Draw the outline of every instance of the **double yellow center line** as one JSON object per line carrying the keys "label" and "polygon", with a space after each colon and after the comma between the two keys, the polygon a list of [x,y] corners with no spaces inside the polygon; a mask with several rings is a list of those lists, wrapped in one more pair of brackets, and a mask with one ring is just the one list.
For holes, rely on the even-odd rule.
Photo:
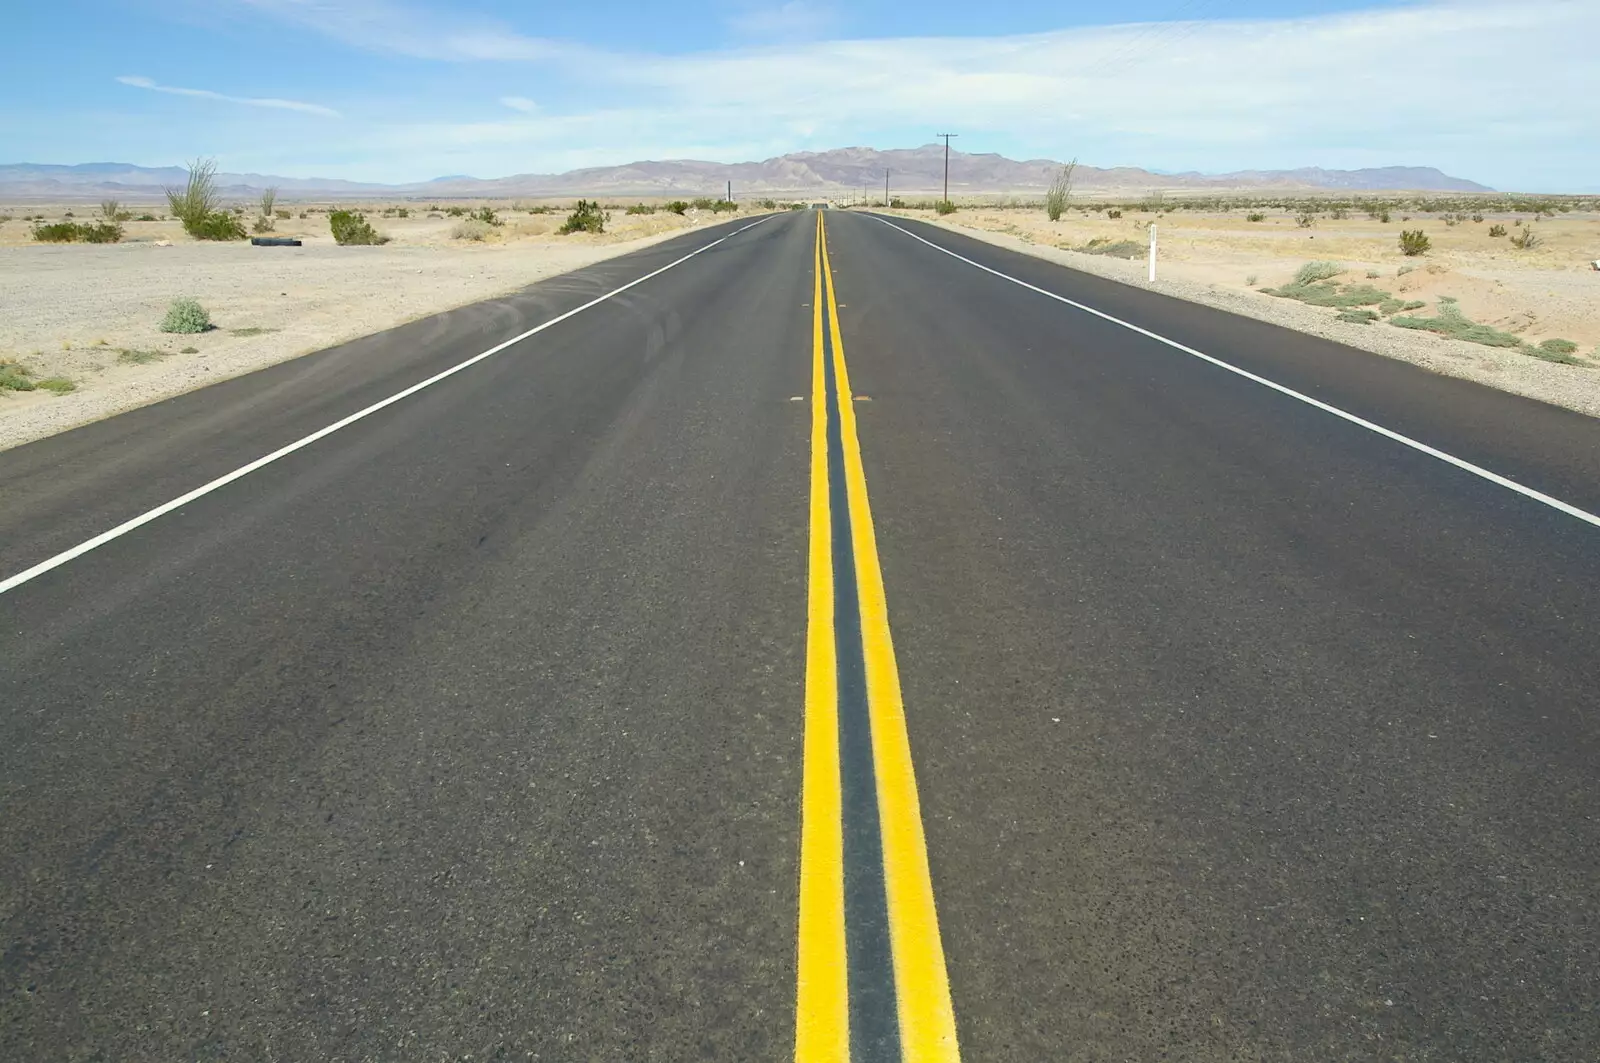
{"label": "double yellow center line", "polygon": [[902,699],[838,319],[825,227],[819,212],[816,235],[808,611],[796,1043],[796,1063],[871,1063],[904,1059],[910,1063],[957,1063],[959,1052]]}

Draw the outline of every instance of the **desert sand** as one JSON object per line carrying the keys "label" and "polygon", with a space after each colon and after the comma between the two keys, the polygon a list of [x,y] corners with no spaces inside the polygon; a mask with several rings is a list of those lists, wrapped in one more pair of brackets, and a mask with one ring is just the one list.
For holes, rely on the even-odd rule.
{"label": "desert sand", "polygon": [[[1247,221],[1247,211],[1138,210],[1127,204],[1118,220],[1086,203],[1051,223],[1040,207],[966,206],[941,219],[928,210],[892,210],[1096,274],[1146,287],[1148,225],[1157,225],[1159,256],[1156,290],[1300,330],[1600,417],[1600,273],[1591,264],[1600,257],[1600,213],[1574,211],[1543,218],[1531,213],[1484,213],[1482,223],[1467,218],[1449,226],[1440,215],[1395,213],[1387,224],[1359,214],[1339,221],[1321,213],[1309,228],[1300,226],[1292,212],[1264,210],[1261,222]],[[1424,303],[1410,315],[1432,317],[1451,299],[1466,318],[1512,335],[1533,347],[1547,340],[1567,340],[1577,347],[1566,365],[1516,350],[1506,350],[1397,327],[1383,319],[1371,324],[1346,323],[1335,311],[1263,293],[1260,289],[1284,286],[1309,261],[1333,261],[1343,270],[1336,282],[1378,288],[1406,301]],[[1427,254],[1408,258],[1397,246],[1400,230],[1422,229],[1433,243]],[[1082,252],[1093,241],[1135,243],[1133,260]],[[1519,252],[1508,240],[1528,226],[1542,238],[1537,247]],[[1507,237],[1489,237],[1494,225],[1505,226]]]}
{"label": "desert sand", "polygon": [[[513,213],[496,204],[503,223],[482,243],[451,238],[460,219],[408,205],[410,218],[367,216],[392,241],[384,246],[340,247],[333,242],[325,213],[278,221],[273,235],[303,238],[302,248],[262,248],[243,243],[203,243],[188,239],[176,222],[127,222],[125,242],[113,245],[37,244],[20,218],[0,226],[0,290],[5,292],[0,325],[0,361],[21,363],[35,380],[64,377],[77,387],[69,394],[0,390],[0,448],[9,447],[444,310],[480,301],[728,217],[709,213],[630,215],[615,210],[604,234],[555,235],[562,215]],[[157,330],[168,306],[178,297],[194,297],[209,311],[215,329],[198,335],[171,335]],[[69,208],[85,219],[95,211],[79,203],[75,208],[30,207],[12,211],[58,218]]]}

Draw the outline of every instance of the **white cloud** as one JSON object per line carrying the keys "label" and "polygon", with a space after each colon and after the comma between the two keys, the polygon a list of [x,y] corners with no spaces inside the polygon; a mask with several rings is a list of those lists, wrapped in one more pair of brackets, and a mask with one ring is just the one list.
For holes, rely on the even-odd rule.
{"label": "white cloud", "polygon": [[778,6],[756,8],[741,12],[728,20],[729,28],[742,36],[773,39],[793,40],[818,37],[836,27],[838,19],[835,9],[806,0],[787,0]]}
{"label": "white cloud", "polygon": [[[937,131],[959,131],[965,150],[1084,158],[1086,162],[1210,170],[1289,166],[1431,165],[1503,187],[1588,186],[1600,167],[1600,74],[1591,49],[1600,36],[1600,4],[1590,0],[1434,0],[1316,17],[1117,25],[1008,36],[812,41],[676,55],[583,51],[580,61],[546,63],[518,79],[539,92],[540,113],[501,122],[398,124],[377,128],[350,150],[369,150],[384,167],[401,158],[439,170],[505,173],[667,156],[723,159],[861,142],[888,146],[924,143]],[[457,32],[423,14],[375,0],[245,0],[361,46],[447,60],[573,59],[577,51],[488,26]],[[1536,75],[1521,59],[1537,56]]]}
{"label": "white cloud", "polygon": [[298,24],[364,50],[442,61],[531,61],[572,58],[576,48],[556,42],[521,35],[496,22],[446,9],[437,14],[381,0],[241,0],[245,5],[282,20]]}
{"label": "white cloud", "polygon": [[502,96],[499,101],[506,107],[526,113],[533,113],[539,110],[538,104],[529,98],[520,96]]}
{"label": "white cloud", "polygon": [[317,104],[285,99],[232,96],[208,90],[161,85],[146,77],[127,75],[114,79],[125,85],[161,93],[213,100],[255,107],[293,111],[327,117],[341,117],[336,110]]}

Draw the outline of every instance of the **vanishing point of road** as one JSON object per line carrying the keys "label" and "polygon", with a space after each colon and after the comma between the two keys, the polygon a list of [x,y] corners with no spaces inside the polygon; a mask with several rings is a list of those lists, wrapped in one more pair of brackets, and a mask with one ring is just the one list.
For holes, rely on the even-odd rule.
{"label": "vanishing point of road", "polygon": [[1192,1060],[1593,1061],[1600,1047],[1600,421],[1288,331],[1081,274],[898,217],[807,210],[727,224],[0,454],[0,1058],[9,1061],[369,1060],[1068,1061]]}

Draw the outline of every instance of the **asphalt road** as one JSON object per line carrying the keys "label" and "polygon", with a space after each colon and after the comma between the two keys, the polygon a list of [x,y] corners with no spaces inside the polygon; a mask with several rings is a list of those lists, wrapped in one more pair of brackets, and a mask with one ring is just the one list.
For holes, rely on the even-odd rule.
{"label": "asphalt road", "polygon": [[0,454],[0,581],[13,576],[633,281],[639,283],[0,593],[0,1060],[756,1060],[809,1059],[954,1059],[937,1030],[948,1010],[965,1060],[1594,1060],[1600,1047],[1600,526],[1154,338],[1163,337],[1588,512],[1600,512],[1600,422],[1277,328],[1065,270],[914,222],[827,214],[828,287],[819,283],[816,213],[731,224]]}

